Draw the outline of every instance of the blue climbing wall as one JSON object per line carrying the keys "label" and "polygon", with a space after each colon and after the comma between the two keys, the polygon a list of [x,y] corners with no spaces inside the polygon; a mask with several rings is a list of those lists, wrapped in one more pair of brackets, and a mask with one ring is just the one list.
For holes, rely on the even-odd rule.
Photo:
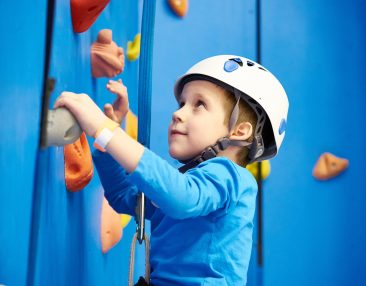
{"label": "blue climbing wall", "polygon": [[0,146],[0,284],[26,285],[26,279],[29,241],[30,237],[30,217],[32,202],[32,198],[39,134],[44,51],[45,41],[46,7],[46,1],[24,2],[21,9],[14,13],[15,5],[1,1],[0,6],[1,17],[0,32],[2,36],[2,45],[0,55],[1,66],[0,71],[0,112],[1,132],[4,136]]}
{"label": "blue climbing wall", "polygon": [[[363,125],[366,88],[363,83],[366,72],[365,4],[360,0],[349,3],[338,1],[261,0],[261,52],[263,65],[269,68],[283,83],[288,93],[290,104],[288,131],[280,155],[271,161],[273,171],[263,186],[263,267],[257,266],[257,246],[255,242],[248,277],[248,286],[337,285],[364,285],[366,278],[363,262],[366,252],[366,229],[364,225],[366,193],[363,180],[365,155]],[[125,230],[122,241],[105,255],[101,253],[100,236],[100,212],[103,193],[96,172],[90,184],[79,193],[68,193],[64,187],[63,149],[54,147],[43,150],[38,149],[40,125],[47,10],[47,0],[31,2],[22,0],[17,2],[5,1],[0,2],[0,29],[3,44],[0,49],[0,128],[2,136],[0,143],[0,285],[126,285],[130,241],[135,227],[131,222]],[[237,54],[256,59],[257,53],[256,1],[231,0],[227,1],[191,0],[188,15],[183,19],[176,17],[170,10],[165,0],[158,0],[156,10],[153,75],[152,129],[151,148],[174,165],[178,165],[167,153],[167,129],[172,113],[176,107],[172,91],[174,81],[194,63],[203,58],[222,53]],[[89,93],[101,107],[114,98],[105,89],[106,79],[92,79],[90,71],[90,47],[100,29],[109,28],[113,30],[113,38],[122,48],[139,30],[142,1],[111,1],[95,23],[86,33],[73,34],[68,0],[56,0],[52,47],[49,76],[57,81],[50,102],[50,108],[60,92],[66,90]],[[327,151],[350,160],[350,167],[345,173],[328,182],[317,182],[310,174],[319,154]],[[125,71],[121,76],[129,91],[132,109],[137,113],[137,85],[138,63],[126,61]],[[136,273],[141,275],[143,267],[139,265]]]}
{"label": "blue climbing wall", "polygon": [[[78,193],[70,193],[65,190],[63,148],[53,147],[43,150],[38,149],[40,129],[41,106],[46,33],[47,1],[40,1],[31,5],[24,1],[14,3],[1,3],[1,23],[0,28],[6,44],[1,49],[1,61],[2,65],[0,74],[1,88],[1,131],[8,134],[1,144],[0,153],[1,162],[0,199],[0,284],[11,285],[122,285],[127,284],[127,275],[130,243],[134,229],[133,223],[129,224],[120,243],[105,255],[101,252],[100,229],[100,215],[103,191],[96,173],[85,189]],[[105,89],[106,79],[95,79],[91,77],[90,60],[90,47],[100,29],[108,28],[113,30],[113,39],[121,46],[125,48],[128,40],[132,39],[138,31],[139,21],[138,3],[127,1],[114,1],[107,6],[94,25],[86,33],[74,34],[72,28],[69,1],[55,1],[53,35],[49,77],[55,79],[55,89],[50,98],[50,109],[61,91],[66,90],[89,93],[101,106],[115,98]],[[138,61],[129,63],[127,59],[123,79],[129,88],[132,110],[137,108],[137,79]],[[141,274],[138,266],[137,274]]]}
{"label": "blue climbing wall", "polygon": [[[287,135],[281,155],[273,161],[271,178],[265,183],[264,198],[264,286],[289,285],[320,285],[365,285],[366,278],[364,261],[366,253],[366,229],[364,224],[366,195],[364,181],[366,152],[365,145],[366,136],[363,130],[366,119],[364,109],[366,105],[365,92],[366,58],[365,54],[366,40],[365,2],[358,0],[350,2],[322,0],[317,1],[284,0],[272,1],[262,0],[263,63],[283,81],[289,96],[290,106]],[[324,182],[315,181],[311,174],[312,169],[319,155],[324,152],[330,152],[336,155],[350,160],[350,167],[345,173],[330,181]]]}
{"label": "blue climbing wall", "polygon": [[[79,193],[70,193],[64,190],[63,147],[53,147],[47,149],[47,168],[42,167],[46,179],[40,178],[38,195],[42,198],[40,208],[40,219],[36,252],[32,253],[35,248],[31,249],[31,255],[36,258],[32,262],[35,266],[31,274],[35,285],[114,285],[127,283],[128,258],[132,232],[134,228],[132,223],[125,231],[122,241],[105,255],[101,254],[100,227],[100,217],[103,192],[96,172],[90,183]],[[59,94],[65,90],[88,93],[101,106],[115,98],[105,88],[108,79],[96,79],[91,77],[90,56],[90,46],[95,41],[99,30],[107,28],[113,30],[113,40],[121,46],[126,47],[127,40],[132,39],[138,30],[138,8],[136,3],[125,1],[112,1],[105,9],[96,22],[89,30],[81,34],[74,34],[72,28],[69,1],[56,1],[50,71],[49,77],[56,80],[55,89],[51,97],[51,107]],[[131,102],[136,103],[137,62],[126,64],[123,79],[130,88]]]}

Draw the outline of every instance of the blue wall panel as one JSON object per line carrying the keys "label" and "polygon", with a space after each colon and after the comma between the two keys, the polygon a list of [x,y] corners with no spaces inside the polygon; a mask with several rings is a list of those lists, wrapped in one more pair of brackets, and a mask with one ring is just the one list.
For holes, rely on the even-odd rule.
{"label": "blue wall panel", "polygon": [[[39,230],[34,273],[34,285],[115,285],[127,283],[127,274],[130,243],[134,229],[133,222],[126,228],[121,242],[104,256],[101,251],[100,230],[100,216],[103,193],[96,171],[92,181],[81,191],[77,193],[66,192],[64,181],[64,163],[62,147],[52,147],[47,149],[47,167],[42,170],[46,179],[39,184],[41,189],[41,201]],[[69,1],[56,1],[50,76],[56,80],[56,86],[51,98],[50,109],[59,94],[64,90],[87,93],[93,97],[101,107],[106,102],[114,101],[114,96],[110,95],[105,86],[107,79],[95,79],[91,77],[90,56],[90,46],[96,40],[98,32],[102,29],[108,28],[113,30],[113,39],[119,46],[126,47],[128,40],[132,39],[137,30],[138,14],[136,3],[128,1],[113,1],[107,6],[93,26],[86,32],[79,34],[74,34],[72,28]],[[130,87],[131,94],[135,93],[137,69],[138,62],[130,63],[126,60],[125,71],[121,76]],[[132,95],[131,102],[133,106],[137,102]]]}
{"label": "blue wall panel", "polygon": [[220,54],[235,54],[244,55],[250,58],[255,58],[256,54],[255,31],[255,1],[232,0],[229,5],[225,5],[220,1],[199,0],[201,1],[190,1],[188,13],[185,18],[181,19],[172,12],[165,1],[157,1],[153,71],[152,133],[152,148],[164,157],[169,159],[167,137],[167,129],[173,112],[177,107],[173,92],[174,82],[194,64],[204,58]]}
{"label": "blue wall panel", "polygon": [[0,63],[0,122],[2,138],[0,145],[0,284],[13,285],[25,285],[26,283],[31,208],[36,159],[39,137],[42,84],[43,77],[46,13],[46,1],[39,1],[33,2],[21,1],[16,3],[23,8],[17,10],[12,2],[0,1],[0,33],[2,38],[1,42]]}
{"label": "blue wall panel", "polygon": [[[361,1],[354,1],[347,3],[340,1],[267,1],[262,1],[263,13],[262,29],[263,33],[263,64],[276,74],[283,83],[288,93],[290,104],[287,134],[280,155],[272,162],[273,171],[265,185],[264,198],[264,245],[265,249],[264,272],[264,284],[269,286],[286,285],[365,285],[366,277],[363,260],[366,254],[366,230],[364,226],[366,196],[363,178],[366,155],[364,144],[366,137],[362,127],[365,120],[365,91],[364,79],[366,72],[366,59],[364,51],[366,46],[365,20],[364,15],[365,3]],[[350,167],[345,173],[328,182],[318,182],[311,176],[312,169],[319,155],[324,152],[331,152],[336,155],[350,160]]]}

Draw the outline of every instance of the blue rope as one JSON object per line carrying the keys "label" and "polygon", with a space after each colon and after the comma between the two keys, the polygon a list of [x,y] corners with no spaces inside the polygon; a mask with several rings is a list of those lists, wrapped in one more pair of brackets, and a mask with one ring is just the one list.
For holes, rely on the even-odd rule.
{"label": "blue rope", "polygon": [[152,66],[153,46],[155,18],[155,14],[156,0],[144,0],[142,20],[140,53],[139,73],[138,96],[138,116],[139,120],[138,127],[138,141],[146,147],[150,147],[151,110],[151,97],[152,75]]}
{"label": "blue rope", "polygon": [[[138,96],[138,116],[139,120],[138,125],[138,141],[146,147],[150,147],[151,110],[152,63],[153,47],[154,27],[156,0],[144,0],[143,9],[141,35],[140,54],[139,73]],[[143,193],[141,193],[137,201],[137,209],[135,218],[137,223],[137,239],[141,245],[145,237],[145,211],[144,207],[145,203],[145,197]]]}

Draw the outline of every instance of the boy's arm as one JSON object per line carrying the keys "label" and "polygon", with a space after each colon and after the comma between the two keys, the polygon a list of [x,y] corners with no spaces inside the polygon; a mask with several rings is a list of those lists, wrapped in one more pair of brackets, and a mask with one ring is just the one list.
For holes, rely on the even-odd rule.
{"label": "boy's arm", "polygon": [[[136,185],[131,182],[126,173],[120,165],[108,154],[95,150],[93,153],[93,159],[101,182],[104,189],[104,194],[112,208],[118,212],[135,216],[135,209],[138,190]],[[146,218],[150,219],[155,210],[154,206],[147,202],[145,207],[146,213]]]}
{"label": "boy's arm", "polygon": [[[127,113],[129,107],[127,89],[123,84],[121,80],[116,81],[110,80],[106,87],[112,93],[116,94],[116,98],[112,105],[107,103],[104,107],[105,115],[86,94],[77,94],[70,92],[63,92],[56,102],[54,107],[64,106],[68,108],[74,115],[83,129],[88,135],[92,135],[96,126],[101,122],[105,122],[108,118],[120,124]],[[105,191],[105,196],[113,208],[119,212],[135,215],[134,210],[136,203],[137,188],[126,177],[126,172],[110,155],[96,151],[93,154],[93,159],[101,181]],[[155,209],[148,201],[146,207],[146,216],[148,219]]]}
{"label": "boy's arm", "polygon": [[[143,192],[163,210],[167,214],[173,217],[182,218],[201,215],[205,215],[219,208],[226,207],[222,204],[229,204],[228,187],[220,182],[220,177],[215,178],[205,177],[205,173],[198,173],[196,177],[182,174],[156,155],[146,149],[145,154],[151,158],[144,158],[133,178],[133,182],[137,185],[138,189]],[[104,124],[105,120],[110,120],[86,94],[77,94],[69,92],[63,92],[55,104],[55,108],[63,106],[69,109],[76,118],[82,128],[89,136],[93,136]],[[120,128],[116,128],[112,138],[106,148],[108,152],[123,168],[128,173],[134,172],[140,161],[144,153],[144,146],[134,140]],[[221,172],[227,173],[226,168],[221,168]]]}
{"label": "boy's arm", "polygon": [[250,198],[255,197],[256,189],[255,181],[245,174],[240,175],[234,164],[229,160],[218,157],[202,163],[197,167],[184,174],[180,173],[167,162],[148,149],[145,149],[142,157],[136,169],[129,175],[131,180],[136,184],[140,191],[144,192],[148,198],[154,202],[167,215],[177,219],[184,219],[192,217],[203,216],[214,213],[214,216],[221,216],[231,211],[243,197],[243,193]]}
{"label": "boy's arm", "polygon": [[[99,108],[91,99],[87,94],[77,94],[70,92],[63,92],[56,101],[54,108],[65,107],[75,116],[80,126],[88,136],[94,136],[98,130],[100,130],[104,125],[106,121],[111,121]],[[122,129],[118,128],[114,131],[114,135],[107,146],[107,150],[122,167],[129,173],[135,169],[142,155],[144,148],[144,146],[130,137]]]}

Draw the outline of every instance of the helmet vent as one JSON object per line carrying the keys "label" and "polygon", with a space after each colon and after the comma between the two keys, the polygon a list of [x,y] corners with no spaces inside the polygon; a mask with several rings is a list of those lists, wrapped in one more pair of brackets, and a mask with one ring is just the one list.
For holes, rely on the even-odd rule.
{"label": "helmet vent", "polygon": [[247,66],[254,66],[255,64],[253,62],[249,61],[247,61]]}
{"label": "helmet vent", "polygon": [[233,61],[240,65],[241,66],[243,66],[243,63],[241,59],[239,58],[233,58],[229,59],[229,61]]}
{"label": "helmet vent", "polygon": [[264,71],[268,71],[262,67],[258,66],[258,69],[260,69]]}

